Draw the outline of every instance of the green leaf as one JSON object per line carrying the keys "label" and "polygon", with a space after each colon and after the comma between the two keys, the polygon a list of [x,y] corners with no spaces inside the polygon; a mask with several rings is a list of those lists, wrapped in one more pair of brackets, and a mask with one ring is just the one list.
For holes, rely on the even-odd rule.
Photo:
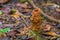
{"label": "green leaf", "polygon": [[0,30],[0,34],[3,33],[4,33],[3,30]]}
{"label": "green leaf", "polygon": [[1,29],[0,31],[0,35],[1,33],[5,33],[11,30],[9,29],[11,28],[4,28],[6,29]]}
{"label": "green leaf", "polygon": [[10,31],[10,28],[7,28],[3,29],[4,32],[6,32]]}
{"label": "green leaf", "polygon": [[21,3],[25,2],[27,0],[20,0]]}
{"label": "green leaf", "polygon": [[2,15],[2,11],[0,11],[0,15]]}

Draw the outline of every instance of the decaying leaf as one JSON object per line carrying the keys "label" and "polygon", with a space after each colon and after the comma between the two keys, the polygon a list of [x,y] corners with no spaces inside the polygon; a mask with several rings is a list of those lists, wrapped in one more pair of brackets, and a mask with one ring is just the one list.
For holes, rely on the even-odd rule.
{"label": "decaying leaf", "polygon": [[11,15],[13,17],[17,19],[18,17],[19,19],[20,13],[17,11]]}
{"label": "decaying leaf", "polygon": [[33,31],[34,30],[38,32],[40,29],[41,31],[41,21],[40,10],[38,8],[33,10],[31,15],[32,15],[30,18],[30,23],[31,21],[30,25],[30,27]]}
{"label": "decaying leaf", "polygon": [[44,33],[43,34],[55,37],[56,36],[60,36],[54,32],[50,32],[52,31]]}
{"label": "decaying leaf", "polygon": [[14,37],[12,36],[16,35],[16,32],[12,31],[11,31],[7,33],[7,37],[8,36]]}
{"label": "decaying leaf", "polygon": [[60,9],[56,9],[56,11],[60,13]]}
{"label": "decaying leaf", "polygon": [[2,36],[0,33],[0,38],[6,37],[6,34],[2,34]]}
{"label": "decaying leaf", "polygon": [[10,0],[0,0],[1,5],[2,4],[8,2]]}
{"label": "decaying leaf", "polygon": [[51,30],[51,26],[50,25],[46,25],[43,27],[43,31],[50,31]]}
{"label": "decaying leaf", "polygon": [[28,8],[28,6],[26,4],[18,3],[17,2],[16,6],[24,8]]}
{"label": "decaying leaf", "polygon": [[29,31],[29,27],[24,27],[23,29],[19,31],[20,33],[20,35],[22,35]]}

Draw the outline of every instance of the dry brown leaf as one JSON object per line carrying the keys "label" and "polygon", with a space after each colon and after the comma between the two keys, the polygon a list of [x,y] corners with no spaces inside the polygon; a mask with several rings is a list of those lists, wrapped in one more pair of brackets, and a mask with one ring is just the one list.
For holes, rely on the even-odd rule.
{"label": "dry brown leaf", "polygon": [[8,1],[10,0],[0,0],[1,5],[2,4],[7,2]]}
{"label": "dry brown leaf", "polygon": [[25,34],[28,36],[31,36],[31,32],[29,32]]}
{"label": "dry brown leaf", "polygon": [[28,7],[26,4],[18,3],[15,5],[17,6],[25,8],[29,8]]}
{"label": "dry brown leaf", "polygon": [[6,34],[1,35],[0,33],[0,38],[6,37]]}
{"label": "dry brown leaf", "polygon": [[17,19],[18,17],[19,19],[20,14],[17,10],[15,13],[11,15],[13,17]]}
{"label": "dry brown leaf", "polygon": [[54,32],[50,32],[52,31],[44,33],[45,35],[56,36],[58,35]]}
{"label": "dry brown leaf", "polygon": [[60,9],[56,9],[57,12],[60,12]]}
{"label": "dry brown leaf", "polygon": [[46,25],[43,27],[43,31],[50,31],[51,30],[51,26],[50,25]]}
{"label": "dry brown leaf", "polygon": [[25,27],[21,30],[20,31],[20,35],[22,35],[26,33],[29,29],[29,27]]}

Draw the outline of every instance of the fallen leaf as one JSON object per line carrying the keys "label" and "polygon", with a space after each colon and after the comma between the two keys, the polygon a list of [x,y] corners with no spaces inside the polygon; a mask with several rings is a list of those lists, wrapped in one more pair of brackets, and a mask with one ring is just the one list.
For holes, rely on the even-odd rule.
{"label": "fallen leaf", "polygon": [[11,15],[13,17],[17,19],[18,17],[19,19],[20,13],[17,11]]}
{"label": "fallen leaf", "polygon": [[51,30],[51,26],[47,24],[47,26],[46,24],[43,28],[43,31],[50,31]]}
{"label": "fallen leaf", "polygon": [[7,37],[8,36],[14,37],[12,36],[16,35],[16,32],[12,31],[11,31],[7,33]]}
{"label": "fallen leaf", "polygon": [[[20,35],[24,35],[25,33],[29,31],[29,27],[25,27],[19,31],[20,33]],[[27,34],[26,33],[26,35],[27,35]]]}
{"label": "fallen leaf", "polygon": [[28,8],[28,6],[26,4],[18,3],[17,2],[16,6],[24,8]]}
{"label": "fallen leaf", "polygon": [[8,2],[10,0],[0,0],[1,5],[2,4]]}
{"label": "fallen leaf", "polygon": [[50,32],[52,31],[44,33],[42,34],[53,36],[53,37],[58,35],[54,32]]}
{"label": "fallen leaf", "polygon": [[60,13],[60,9],[56,9],[56,11]]}

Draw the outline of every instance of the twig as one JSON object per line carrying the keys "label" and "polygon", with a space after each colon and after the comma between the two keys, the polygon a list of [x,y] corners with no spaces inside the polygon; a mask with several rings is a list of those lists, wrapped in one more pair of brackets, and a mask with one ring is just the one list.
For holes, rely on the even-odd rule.
{"label": "twig", "polygon": [[[49,16],[40,9],[42,8],[39,8],[42,15],[51,21],[58,23],[60,23],[60,20],[55,19],[50,16]],[[33,0],[28,0],[28,1],[33,7],[34,8],[38,8],[33,2]]]}
{"label": "twig", "polygon": [[28,27],[28,25],[25,20],[23,16],[21,16],[22,20],[21,20],[24,24],[25,27]]}
{"label": "twig", "polygon": [[23,19],[21,20],[24,24],[24,26],[28,27],[28,25],[25,20],[24,17],[24,16],[29,18],[31,16],[26,16],[19,12],[20,11],[16,9],[16,10],[21,18]]}

